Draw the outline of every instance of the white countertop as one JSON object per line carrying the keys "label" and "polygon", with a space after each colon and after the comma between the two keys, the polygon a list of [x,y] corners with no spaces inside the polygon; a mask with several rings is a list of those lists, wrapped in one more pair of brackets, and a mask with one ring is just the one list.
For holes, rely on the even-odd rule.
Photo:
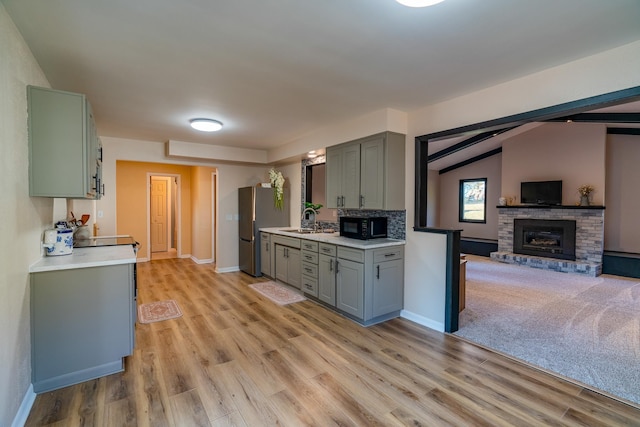
{"label": "white countertop", "polygon": [[273,227],[269,228],[260,228],[261,232],[303,239],[313,241],[328,243],[343,246],[361,249],[372,249],[396,246],[405,245],[405,240],[382,238],[367,240],[354,239],[340,236],[338,232],[332,233],[316,233],[304,234],[282,231],[286,227]]}
{"label": "white countertop", "polygon": [[52,256],[45,256],[30,266],[29,271],[30,273],[93,267],[135,263],[136,261],[136,255],[131,245],[122,245],[118,246],[89,247],[85,248],[74,248],[72,254],[68,255]]}

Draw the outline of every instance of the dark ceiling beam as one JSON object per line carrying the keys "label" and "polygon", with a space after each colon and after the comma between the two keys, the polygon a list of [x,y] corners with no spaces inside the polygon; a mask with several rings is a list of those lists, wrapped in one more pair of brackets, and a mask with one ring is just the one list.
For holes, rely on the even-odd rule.
{"label": "dark ceiling beam", "polygon": [[640,135],[640,128],[607,128],[607,134],[628,135]]}
{"label": "dark ceiling beam", "polygon": [[454,153],[462,150],[498,135],[508,131],[514,128],[514,127],[505,128],[481,133],[444,149],[433,154],[428,156],[427,162],[429,163],[438,160]]}
{"label": "dark ceiling beam", "polygon": [[554,118],[547,120],[549,122],[564,122],[568,121],[577,122],[602,123],[640,123],[640,113],[581,113],[572,115]]}
{"label": "dark ceiling beam", "polygon": [[536,121],[545,121],[560,116],[564,116],[571,115],[587,111],[640,100],[640,86],[630,88],[621,90],[578,100],[539,109],[473,124],[447,130],[419,136],[414,139],[418,143],[436,141],[443,139],[466,134],[480,130],[485,131],[506,126],[514,126]]}
{"label": "dark ceiling beam", "polygon": [[439,175],[440,175],[470,164],[498,154],[502,153],[502,147],[500,147],[495,149],[466,160],[450,166],[442,169],[439,171]]}

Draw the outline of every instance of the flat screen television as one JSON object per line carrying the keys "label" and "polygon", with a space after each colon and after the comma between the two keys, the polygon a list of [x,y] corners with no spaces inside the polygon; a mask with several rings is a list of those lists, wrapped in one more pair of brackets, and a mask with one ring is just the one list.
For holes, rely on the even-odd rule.
{"label": "flat screen television", "polygon": [[521,193],[520,198],[522,204],[549,205],[562,205],[562,181],[557,181],[521,182]]}

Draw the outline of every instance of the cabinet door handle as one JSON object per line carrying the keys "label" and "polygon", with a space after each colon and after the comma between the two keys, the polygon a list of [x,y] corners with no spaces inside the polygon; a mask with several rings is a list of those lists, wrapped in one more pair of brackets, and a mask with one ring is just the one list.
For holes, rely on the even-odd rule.
{"label": "cabinet door handle", "polygon": [[380,277],[380,265],[377,265],[377,269],[376,278],[379,279]]}
{"label": "cabinet door handle", "polygon": [[335,273],[338,274],[339,272],[339,263],[336,259],[335,264]]}
{"label": "cabinet door handle", "polygon": [[340,196],[337,196],[336,201],[336,207],[340,207]]}
{"label": "cabinet door handle", "polygon": [[329,271],[333,271],[333,259],[331,259],[329,265]]}
{"label": "cabinet door handle", "polygon": [[341,206],[344,207],[345,205],[345,198],[343,195],[341,198]]}
{"label": "cabinet door handle", "polygon": [[364,200],[365,200],[363,195],[360,195],[360,208],[363,208],[364,206]]}

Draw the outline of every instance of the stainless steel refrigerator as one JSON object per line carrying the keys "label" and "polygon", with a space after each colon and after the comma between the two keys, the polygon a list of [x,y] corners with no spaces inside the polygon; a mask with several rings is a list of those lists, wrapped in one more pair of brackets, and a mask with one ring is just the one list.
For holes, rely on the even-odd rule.
{"label": "stainless steel refrigerator", "polygon": [[288,193],[285,187],[284,206],[282,210],[274,207],[273,188],[251,187],[239,188],[238,198],[239,202],[239,269],[253,276],[261,276],[260,246],[260,228],[269,227],[290,227],[289,217]]}

